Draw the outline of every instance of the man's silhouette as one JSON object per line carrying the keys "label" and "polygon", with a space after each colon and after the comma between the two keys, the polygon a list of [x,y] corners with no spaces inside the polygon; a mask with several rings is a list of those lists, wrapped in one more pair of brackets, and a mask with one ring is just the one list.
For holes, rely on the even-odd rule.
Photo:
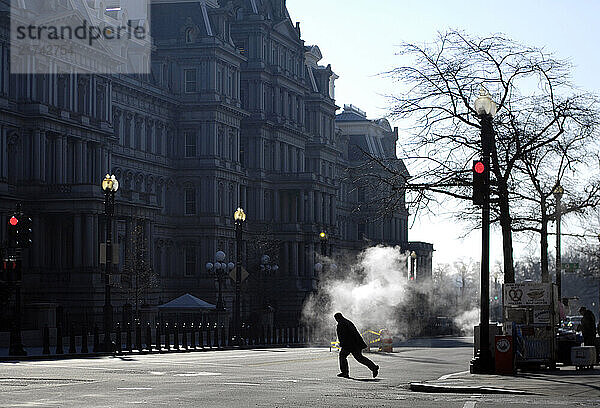
{"label": "man's silhouette", "polygon": [[344,318],[342,314],[338,312],[334,316],[337,322],[337,334],[341,349],[339,355],[339,360],[340,370],[339,377],[349,378],[349,368],[347,358],[349,354],[352,354],[356,361],[368,367],[372,372],[374,378],[378,375],[379,366],[375,364],[369,359],[362,355],[362,349],[366,348],[367,346],[353,323],[349,320]]}

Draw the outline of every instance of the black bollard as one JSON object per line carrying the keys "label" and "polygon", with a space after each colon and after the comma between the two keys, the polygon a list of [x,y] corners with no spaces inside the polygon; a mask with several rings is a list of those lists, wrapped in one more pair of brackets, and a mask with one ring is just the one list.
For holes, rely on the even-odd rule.
{"label": "black bollard", "polygon": [[57,333],[56,350],[56,354],[62,354],[64,353],[63,348],[63,337],[62,328],[61,324],[57,324]]}
{"label": "black bollard", "polygon": [[168,353],[170,350],[170,328],[168,324],[169,323],[165,323],[164,329],[165,339],[165,348]]}
{"label": "black bollard", "polygon": [[76,354],[75,334],[74,327],[73,323],[71,323],[69,330],[69,354]]}
{"label": "black bollard", "polygon": [[157,352],[162,352],[161,331],[160,327],[160,323],[157,323],[156,326],[156,349],[159,351]]}
{"label": "black bollard", "polygon": [[226,335],[225,326],[223,325],[221,325],[221,339],[222,347],[225,348],[227,346],[226,341]]}
{"label": "black bollard", "polygon": [[204,337],[203,332],[204,328],[201,323],[199,325],[198,323],[199,340],[198,340],[200,348],[203,350],[204,350]]}
{"label": "black bollard", "polygon": [[220,343],[218,326],[215,322],[214,330],[215,346],[218,350],[220,347]]}
{"label": "black bollard", "polygon": [[195,331],[195,326],[193,322],[191,323],[190,324],[190,349],[196,350]]}
{"label": "black bollard", "polygon": [[186,351],[188,350],[187,337],[187,328],[185,323],[183,323],[182,326],[181,330],[182,332],[182,348],[185,352]]}
{"label": "black bollard", "polygon": [[174,334],[174,346],[176,351],[178,351],[180,350],[179,343],[180,345],[179,338],[179,328],[177,323],[175,323],[173,328]]}
{"label": "black bollard", "polygon": [[99,336],[97,324],[94,324],[93,333],[93,351],[94,353],[99,351]]}
{"label": "black bollard", "polygon": [[211,350],[213,347],[213,342],[212,329],[212,325],[209,323],[207,326],[207,340],[208,346]]}
{"label": "black bollard", "polygon": [[136,349],[140,352],[144,351],[143,350],[142,342],[141,329],[141,323],[138,321],[136,324],[135,330],[136,342]]}
{"label": "black bollard", "polygon": [[126,350],[131,353],[133,348],[132,347],[132,341],[131,324],[128,322],[126,326]]}
{"label": "black bollard", "polygon": [[152,350],[152,329],[150,323],[147,323],[146,330],[146,348],[150,353]]}
{"label": "black bollard", "polygon": [[48,325],[45,325],[43,331],[43,354],[50,354],[50,349],[49,330]]}
{"label": "black bollard", "polygon": [[115,332],[115,352],[117,353],[121,353],[122,351],[122,331],[120,323],[116,323]]}

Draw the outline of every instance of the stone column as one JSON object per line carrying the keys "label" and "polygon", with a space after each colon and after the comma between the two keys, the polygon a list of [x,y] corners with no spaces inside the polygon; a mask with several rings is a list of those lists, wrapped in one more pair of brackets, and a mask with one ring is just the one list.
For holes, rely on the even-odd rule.
{"label": "stone column", "polygon": [[83,165],[84,167],[83,148],[83,143],[81,139],[79,139],[75,142],[74,147],[75,151],[74,152],[74,178],[75,184],[82,184],[84,180]]}
{"label": "stone column", "polygon": [[73,242],[73,267],[78,268],[82,266],[82,242],[83,238],[82,233],[82,216],[79,214],[74,214]]}
{"label": "stone column", "polygon": [[103,171],[102,167],[103,163],[102,149],[100,145],[96,144],[94,147],[94,153],[95,159],[93,177],[92,183],[99,182],[100,182],[103,177]]}
{"label": "stone column", "polygon": [[83,235],[85,238],[83,242],[84,247],[83,256],[83,266],[90,267],[94,266],[94,249],[93,247],[95,242],[94,235],[94,216],[91,214],[86,214],[83,216],[84,222],[84,230]]}
{"label": "stone column", "polygon": [[32,179],[36,181],[41,180],[40,165],[41,153],[40,149],[41,141],[41,132],[39,129],[35,129],[32,136],[33,158],[33,170]]}
{"label": "stone column", "polygon": [[300,190],[299,193],[299,217],[298,221],[300,222],[304,222],[306,221],[305,216],[305,194],[306,194],[304,190]]}
{"label": "stone column", "polygon": [[274,198],[274,220],[277,221],[281,221],[280,206],[280,194],[279,190],[273,190]]}
{"label": "stone column", "polygon": [[64,176],[63,172],[64,164],[63,166],[64,160],[63,149],[64,141],[64,137],[61,135],[56,138],[55,143],[55,154],[54,161],[56,168],[56,181],[55,179],[56,184],[60,184],[64,183]]}
{"label": "stone column", "polygon": [[8,177],[8,145],[7,128],[4,126],[1,127],[0,136],[0,179],[4,179]]}
{"label": "stone column", "polygon": [[307,201],[308,209],[308,222],[313,223],[315,220],[314,208],[315,198],[315,192],[311,190],[308,194],[308,203]]}
{"label": "stone column", "polygon": [[42,182],[46,181],[49,169],[47,169],[46,162],[47,159],[46,154],[46,148],[47,136],[46,132],[41,132],[40,137],[40,178]]}
{"label": "stone column", "polygon": [[290,250],[291,265],[291,269],[290,274],[293,276],[298,276],[298,243],[296,242],[290,242]]}

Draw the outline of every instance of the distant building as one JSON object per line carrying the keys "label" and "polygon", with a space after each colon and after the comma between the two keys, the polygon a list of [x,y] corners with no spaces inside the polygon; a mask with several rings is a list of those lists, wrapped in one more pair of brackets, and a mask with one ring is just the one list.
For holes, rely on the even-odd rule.
{"label": "distant building", "polygon": [[[341,235],[348,245],[352,246],[361,241],[371,244],[381,244],[399,246],[409,254],[415,253],[416,258],[409,260],[409,274],[411,270],[416,274],[414,278],[418,281],[424,278],[431,278],[433,245],[429,243],[408,241],[408,212],[405,206],[404,194],[394,194],[394,203],[387,208],[381,208],[387,204],[368,205],[370,191],[362,185],[354,185],[348,181],[341,184],[341,189],[345,199],[340,201],[340,206],[344,208],[339,220]],[[398,128],[392,129],[386,118],[368,120],[366,112],[353,105],[344,105],[343,111],[336,116],[336,124],[347,147],[344,153],[345,167],[358,168],[370,157],[383,159],[387,165],[394,166],[398,174],[402,174],[407,180],[410,175],[403,162],[397,158],[396,149],[398,141]],[[380,177],[389,177],[383,170]],[[397,185],[404,186],[401,178]]]}
{"label": "distant building", "polygon": [[[240,206],[248,213],[244,234],[244,265],[250,276],[243,286],[242,312],[245,319],[258,319],[265,309],[272,310],[277,323],[296,323],[305,297],[316,289],[318,279],[314,266],[323,247],[328,254],[345,249],[359,249],[368,243],[386,243],[417,251],[430,273],[431,245],[407,242],[407,214],[404,210],[376,225],[353,221],[352,207],[360,198],[342,181],[342,171],[354,160],[352,145],[364,145],[380,154],[393,155],[397,134],[386,121],[352,120],[349,115],[361,116],[351,108],[335,118],[334,84],[337,77],[330,67],[317,64],[322,56],[317,46],[305,46],[298,23],[293,24],[282,0],[237,0],[222,6],[216,1],[153,1],[151,17],[154,46],[151,75],[9,75],[7,17],[3,3],[0,72],[0,212],[4,221],[19,201],[33,220],[34,246],[25,252],[22,297],[25,310],[32,314],[26,321],[33,326],[41,324],[41,310],[57,310],[58,322],[101,322],[104,297],[103,273],[99,265],[99,244],[104,241],[105,221],[100,183],[106,173],[115,174],[121,185],[116,197],[114,235],[120,246],[120,272],[128,255],[128,239],[135,228],[141,229],[146,240],[144,255],[158,275],[158,286],[145,292],[142,306],[151,308],[188,293],[214,305],[217,295],[214,276],[203,267],[219,249],[227,253],[227,261],[235,260],[236,251],[233,212]],[[126,289],[113,289],[114,319],[127,318]],[[279,266],[277,273],[268,273],[259,266],[263,253]],[[233,287],[227,282],[223,292],[227,309],[232,310]],[[103,2],[87,2],[85,13],[99,13]],[[1,222],[0,236],[6,237],[6,222]],[[109,16],[119,19],[124,11],[112,11]],[[324,244],[318,236],[324,230],[329,238]],[[7,326],[7,315],[4,310],[0,324]],[[69,8],[67,1],[56,6]]]}

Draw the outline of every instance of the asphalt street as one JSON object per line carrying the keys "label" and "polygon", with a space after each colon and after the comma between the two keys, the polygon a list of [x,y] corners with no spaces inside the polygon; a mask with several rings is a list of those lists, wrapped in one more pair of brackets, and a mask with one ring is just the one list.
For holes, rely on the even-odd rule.
{"label": "asphalt street", "polygon": [[465,371],[472,356],[472,344],[468,338],[441,338],[416,340],[402,344],[391,353],[369,353],[365,354],[381,367],[379,376],[373,379],[369,370],[350,358],[350,379],[338,378],[338,354],[322,347],[257,349],[197,352],[31,361],[0,363],[0,407],[125,407],[136,406],[161,407],[391,407],[452,407],[468,408],[529,406],[533,407],[600,406],[600,398],[571,398],[505,395],[432,394],[409,391],[410,382],[431,380]]}

